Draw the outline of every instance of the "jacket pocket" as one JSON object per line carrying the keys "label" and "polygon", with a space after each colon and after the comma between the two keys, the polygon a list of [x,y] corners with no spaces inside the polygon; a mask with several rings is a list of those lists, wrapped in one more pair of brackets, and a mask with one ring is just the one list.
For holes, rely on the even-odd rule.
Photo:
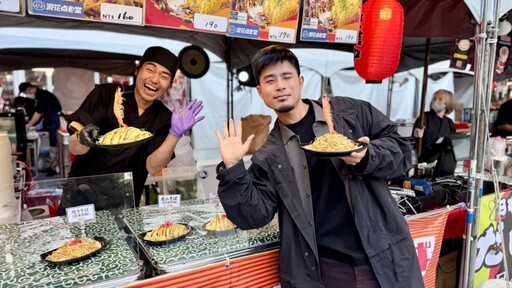
{"label": "jacket pocket", "polygon": [[410,238],[406,238],[395,243],[388,242],[388,248],[370,258],[373,269],[381,287],[387,287],[400,288],[398,287],[416,288],[423,287],[422,277],[418,261],[416,256],[416,252]]}

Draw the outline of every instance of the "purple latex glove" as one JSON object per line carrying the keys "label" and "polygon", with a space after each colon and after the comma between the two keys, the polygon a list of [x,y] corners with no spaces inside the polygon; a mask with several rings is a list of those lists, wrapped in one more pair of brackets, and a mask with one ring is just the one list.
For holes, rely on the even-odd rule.
{"label": "purple latex glove", "polygon": [[202,101],[198,101],[194,99],[183,109],[180,111],[175,107],[172,109],[171,126],[169,133],[179,138],[181,137],[189,130],[198,122],[204,119],[204,116],[196,117],[203,108]]}

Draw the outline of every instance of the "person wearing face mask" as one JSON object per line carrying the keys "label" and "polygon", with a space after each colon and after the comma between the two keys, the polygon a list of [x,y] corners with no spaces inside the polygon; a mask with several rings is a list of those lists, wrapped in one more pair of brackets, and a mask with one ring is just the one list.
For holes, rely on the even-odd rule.
{"label": "person wearing face mask", "polygon": [[[132,172],[135,198],[135,206],[139,206],[145,181],[149,173],[154,174],[158,172],[168,164],[174,154],[174,150],[180,138],[185,134],[198,122],[202,120],[205,116],[198,116],[203,107],[202,102],[194,100],[181,110],[175,109],[171,112],[159,99],[170,87],[178,69],[178,58],[166,48],[155,46],[147,49],[144,53],[135,72],[135,82],[131,87],[117,84],[105,84],[99,85],[90,92],[77,111],[68,116],[66,120],[71,123],[69,149],[75,156],[68,177],[76,177],[125,172]],[[115,98],[115,92],[118,87],[122,89],[123,122],[128,126],[142,128],[154,134],[153,138],[141,145],[116,149],[105,149],[97,146],[96,142],[99,136],[120,127],[113,109]],[[77,132],[73,131],[82,126],[86,126]]]}
{"label": "person wearing face mask", "polygon": [[418,158],[419,162],[432,162],[438,159],[433,159],[436,155],[429,149],[430,147],[438,137],[450,135],[456,132],[454,122],[447,115],[453,111],[454,96],[453,93],[447,90],[442,89],[436,91],[433,95],[430,106],[430,111],[424,113],[424,126],[420,128],[419,118],[415,121],[412,137],[421,138],[422,144],[422,151]]}

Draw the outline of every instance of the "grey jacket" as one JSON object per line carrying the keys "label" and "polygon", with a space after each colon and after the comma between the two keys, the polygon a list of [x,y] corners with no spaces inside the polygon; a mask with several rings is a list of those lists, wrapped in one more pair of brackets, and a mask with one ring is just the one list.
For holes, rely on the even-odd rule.
{"label": "grey jacket", "polygon": [[[370,104],[366,102],[345,97],[331,97],[333,119],[336,130],[354,140],[367,135],[370,139],[365,163],[352,166],[344,165],[340,158],[332,158],[333,164],[337,167],[344,184],[362,242],[381,287],[388,288],[405,288],[424,287],[415,249],[406,223],[388,189],[384,179],[403,175],[410,166],[411,157],[409,144],[398,135],[396,125]],[[314,226],[307,216],[313,214],[302,203],[299,189],[282,140],[279,124],[277,121],[266,142],[252,157],[252,164],[247,171],[242,162],[228,169],[218,169],[219,197],[229,218],[242,229],[251,229],[260,227],[268,223],[278,212],[280,231],[280,278],[282,287],[323,287],[319,270],[319,259],[316,244]],[[325,122],[317,117],[315,125],[325,125]]]}

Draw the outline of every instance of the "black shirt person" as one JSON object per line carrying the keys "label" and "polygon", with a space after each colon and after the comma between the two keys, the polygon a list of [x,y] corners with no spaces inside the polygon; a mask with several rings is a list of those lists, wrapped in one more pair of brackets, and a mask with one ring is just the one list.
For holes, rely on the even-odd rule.
{"label": "black shirt person", "polygon": [[493,124],[493,131],[492,136],[500,136],[504,138],[507,136],[512,136],[512,100],[508,100],[508,101],[500,105],[497,118]]}
{"label": "black shirt person", "polygon": [[454,122],[449,117],[445,116],[453,111],[454,99],[453,93],[447,90],[442,89],[435,92],[433,95],[430,106],[430,111],[424,113],[424,126],[420,128],[419,118],[415,121],[412,137],[421,138],[422,144],[422,151],[418,158],[419,162],[433,162],[437,160],[435,152],[430,149],[431,145],[441,136],[447,136],[456,132]]}
{"label": "black shirt person", "polygon": [[26,126],[27,129],[33,126],[42,119],[42,131],[49,132],[50,156],[49,166],[46,170],[48,177],[56,174],[55,168],[57,164],[56,158],[57,156],[57,132],[60,127],[60,115],[62,108],[58,98],[52,93],[46,90],[42,89],[27,82],[24,82],[19,85],[19,91],[24,93],[31,98],[35,98],[36,102],[35,107],[35,111]]}
{"label": "black shirt person", "polygon": [[23,108],[25,115],[26,121],[24,122],[28,123],[32,117],[35,112],[36,100],[30,97],[35,97],[35,95],[28,95],[24,94],[26,93],[20,92],[18,96],[14,98],[14,102],[13,103],[15,108]]}
{"label": "black shirt person", "polygon": [[[147,49],[141,59],[140,63],[135,72],[136,79],[134,85],[128,86],[109,84],[100,85],[93,89],[78,109],[66,119],[77,122],[85,126],[80,132],[70,136],[69,150],[76,156],[69,173],[69,177],[73,177],[125,172],[132,172],[135,196],[135,206],[139,205],[142,192],[148,173],[154,174],[160,171],[171,159],[178,140],[198,122],[202,120],[204,116],[196,117],[203,107],[201,101],[192,101],[181,111],[175,110],[171,112],[158,100],[170,87],[178,66],[178,59],[173,53],[162,47],[155,46]],[[146,129],[155,135],[152,139],[140,146],[116,149],[106,149],[95,147],[95,138],[119,127],[118,121],[113,111],[115,90],[119,87],[123,89],[124,123],[130,126]]]}
{"label": "black shirt person", "polygon": [[257,83],[258,92],[265,105],[276,112],[277,120],[266,141],[252,156],[251,165],[247,168],[242,160],[254,137],[250,136],[242,143],[242,125],[239,121],[236,127],[232,118],[217,135],[222,161],[217,167],[218,195],[229,219],[242,229],[252,229],[264,226],[278,214],[280,238],[279,272],[281,287],[327,288],[334,287],[354,288],[359,287],[423,287],[423,281],[415,249],[408,226],[390,193],[385,180],[402,175],[411,166],[411,152],[409,143],[398,134],[396,124],[367,102],[347,97],[331,97],[329,101],[335,130],[349,138],[368,144],[359,152],[353,152],[347,156],[326,159],[307,153],[299,147],[300,142],[306,142],[330,132],[322,111],[323,103],[300,97],[304,83],[297,57],[288,49],[276,44],[262,49],[253,57],[252,65]]}

